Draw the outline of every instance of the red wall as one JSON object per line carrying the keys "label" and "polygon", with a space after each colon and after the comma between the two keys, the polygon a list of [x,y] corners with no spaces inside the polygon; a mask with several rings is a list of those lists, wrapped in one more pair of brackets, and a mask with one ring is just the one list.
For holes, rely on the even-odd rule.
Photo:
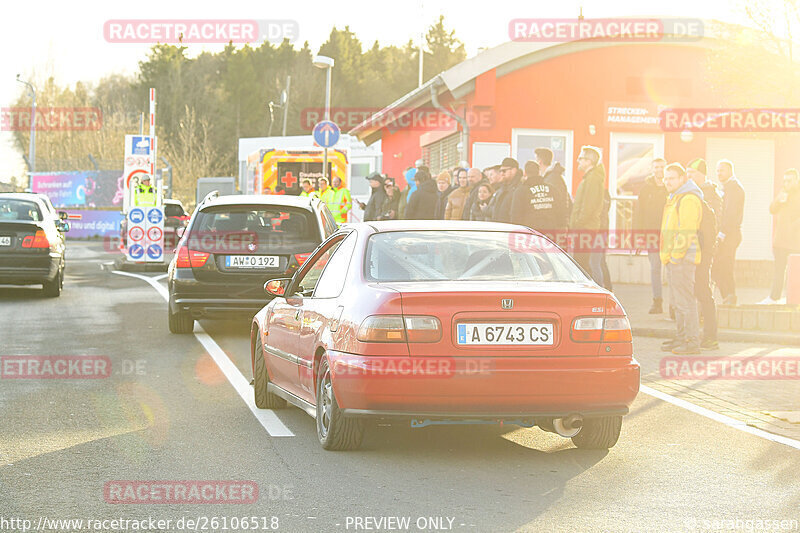
{"label": "red wall", "polygon": [[[466,97],[468,108],[494,100],[495,122],[492,128],[470,131],[470,150],[473,142],[511,142],[511,128],[565,129],[573,131],[573,161],[582,145],[591,144],[603,148],[604,162],[608,168],[609,133],[613,130],[605,125],[606,106],[610,103],[650,103],[673,107],[725,107],[724,96],[712,88],[706,79],[708,52],[697,46],[682,46],[631,44],[577,52],[539,62],[496,79],[494,70],[486,72],[476,80],[477,92]],[[420,131],[401,131],[390,133],[385,131],[382,139],[384,171],[395,177],[422,155],[419,143]],[[695,133],[692,142],[681,141],[679,133],[665,133],[665,155],[667,160],[685,163],[705,153],[705,133]],[[794,135],[789,139],[783,134],[782,141],[776,142],[776,171],[800,164],[794,161],[795,154],[800,153],[800,142]],[[626,129],[619,125],[613,125],[614,132],[647,132],[640,128]],[[596,133],[590,136],[589,124],[595,125]],[[770,105],[768,94],[761,106]],[[575,175],[572,182],[575,187],[580,176]],[[775,106],[786,107],[776,101]],[[765,138],[779,138],[768,134]],[[662,133],[656,128],[652,133]]]}

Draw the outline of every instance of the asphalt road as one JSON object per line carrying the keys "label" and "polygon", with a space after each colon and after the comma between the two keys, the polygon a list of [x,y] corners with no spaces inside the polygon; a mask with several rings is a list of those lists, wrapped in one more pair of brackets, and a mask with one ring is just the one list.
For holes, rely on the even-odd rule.
{"label": "asphalt road", "polygon": [[[487,532],[526,531],[749,531],[760,521],[795,520],[784,524],[797,530],[800,516],[800,450],[727,425],[642,392],[625,420],[619,443],[609,451],[579,451],[566,439],[534,429],[493,426],[409,427],[380,425],[368,433],[361,451],[325,452],[317,443],[313,419],[294,407],[276,411],[277,419],[257,418],[213,359],[216,344],[234,366],[227,371],[251,379],[247,321],[204,321],[195,329],[207,346],[194,335],[172,336],[167,329],[165,301],[151,283],[102,268],[113,259],[97,245],[70,243],[65,289],[60,299],[44,299],[36,288],[0,288],[0,357],[24,355],[106,356],[111,364],[110,376],[98,379],[0,379],[0,531],[21,531],[26,527],[52,531],[122,531],[121,523],[93,523],[87,520],[171,520],[170,524],[144,529],[152,531],[204,530],[220,530],[245,530],[241,522],[232,528],[234,517],[266,517],[258,524],[283,531],[460,531]],[[235,481],[256,483],[259,494],[256,503],[109,503],[103,488],[128,481]],[[637,354],[652,370],[655,340],[636,340]],[[82,519],[85,523],[56,527],[44,520]],[[269,430],[283,425],[294,436],[271,436]],[[392,517],[409,519],[409,528],[399,528]],[[201,523],[189,528],[186,521],[201,518]],[[210,518],[218,517],[217,527],[212,529]]]}

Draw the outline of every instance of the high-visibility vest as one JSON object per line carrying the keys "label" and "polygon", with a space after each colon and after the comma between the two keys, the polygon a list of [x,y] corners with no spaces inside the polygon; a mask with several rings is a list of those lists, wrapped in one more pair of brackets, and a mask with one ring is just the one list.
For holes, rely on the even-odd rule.
{"label": "high-visibility vest", "polygon": [[134,203],[135,206],[156,206],[156,195],[152,186],[145,186],[141,184],[135,188]]}
{"label": "high-visibility vest", "polygon": [[338,210],[336,206],[335,195],[336,191],[332,187],[328,187],[325,191],[321,193],[320,197],[321,201],[325,203],[333,216],[336,217]]}
{"label": "high-visibility vest", "polygon": [[310,192],[302,191],[301,190],[300,196],[302,197],[306,197],[319,198],[319,193],[315,190],[311,190]]}
{"label": "high-visibility vest", "polygon": [[342,187],[334,192],[334,203],[335,201],[339,212],[333,214],[338,223],[345,223],[347,220],[347,213],[352,209],[352,202],[351,195],[348,189]]}

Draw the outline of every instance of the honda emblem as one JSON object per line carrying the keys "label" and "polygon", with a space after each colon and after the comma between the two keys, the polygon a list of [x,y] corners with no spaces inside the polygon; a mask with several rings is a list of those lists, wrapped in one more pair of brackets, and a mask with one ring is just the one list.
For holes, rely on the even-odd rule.
{"label": "honda emblem", "polygon": [[511,299],[502,299],[501,302],[502,309],[512,309],[513,307],[513,300]]}

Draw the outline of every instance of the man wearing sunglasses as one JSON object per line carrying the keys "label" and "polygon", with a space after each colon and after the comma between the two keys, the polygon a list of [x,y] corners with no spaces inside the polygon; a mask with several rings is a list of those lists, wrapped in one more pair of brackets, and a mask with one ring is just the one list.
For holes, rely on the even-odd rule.
{"label": "man wearing sunglasses", "polygon": [[606,239],[598,239],[598,233],[604,229],[604,214],[609,210],[606,200],[605,171],[601,161],[599,149],[592,146],[582,146],[580,154],[577,159],[578,169],[584,173],[582,180],[578,187],[570,219],[570,230],[576,231],[579,235],[588,233],[592,238],[590,248],[586,249],[583,245],[578,245],[579,252],[574,253],[574,258],[592,277],[600,286],[605,286],[603,271],[604,249],[598,249],[597,243]]}
{"label": "man wearing sunglasses", "polygon": [[506,157],[500,165],[499,173],[500,177],[499,182],[499,187],[489,203],[489,211],[491,214],[491,220],[495,222],[504,222],[508,223],[512,222],[512,205],[515,192],[521,182],[521,175],[518,162],[514,158]]}

